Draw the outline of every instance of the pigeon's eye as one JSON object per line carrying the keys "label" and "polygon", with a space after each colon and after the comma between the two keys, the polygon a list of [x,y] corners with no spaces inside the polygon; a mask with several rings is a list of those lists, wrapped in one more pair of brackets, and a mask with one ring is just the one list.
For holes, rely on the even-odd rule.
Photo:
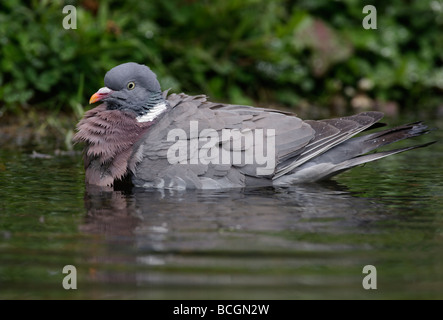
{"label": "pigeon's eye", "polygon": [[134,82],[130,82],[127,84],[127,88],[130,90],[134,89],[135,87],[135,83]]}

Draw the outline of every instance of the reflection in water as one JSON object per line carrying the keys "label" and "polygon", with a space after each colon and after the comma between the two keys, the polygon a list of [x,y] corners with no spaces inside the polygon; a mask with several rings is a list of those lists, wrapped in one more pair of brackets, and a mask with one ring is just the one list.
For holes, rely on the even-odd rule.
{"label": "reflection in water", "polygon": [[[222,237],[218,236],[224,231],[236,231],[248,233],[299,230],[303,231],[328,230],[332,232],[341,232],[352,226],[354,232],[366,232],[368,223],[381,217],[375,214],[382,205],[365,198],[353,197],[343,186],[330,182],[326,184],[314,184],[275,189],[274,188],[215,191],[197,191],[134,189],[130,192],[118,191],[96,187],[88,187],[85,194],[85,206],[87,213],[85,224],[81,226],[81,230],[87,233],[102,234],[113,237],[134,235],[138,238],[148,237],[154,234],[167,234],[160,250],[199,249],[214,247],[223,248],[223,243],[216,244]],[[197,245],[198,237],[202,237],[203,244]],[[152,249],[159,250],[158,244]],[[182,237],[188,232],[189,237]],[[204,236],[196,235],[205,232]],[[179,240],[178,235],[182,236]]]}
{"label": "reflection in water", "polygon": [[[168,287],[184,286],[188,289],[197,286],[251,286],[284,287],[302,284],[307,281],[313,281],[319,277],[287,277],[300,266],[342,264],[343,252],[351,250],[365,250],[365,245],[333,238],[329,243],[327,235],[360,234],[376,231],[369,227],[373,221],[382,219],[383,215],[377,213],[383,206],[368,199],[355,197],[342,187],[334,183],[278,188],[213,191],[148,190],[136,189],[126,192],[93,187],[86,190],[85,197],[86,217],[81,232],[103,235],[109,245],[108,250],[93,254],[92,260],[102,266],[124,264],[125,273],[110,270],[97,272],[92,280],[109,283],[122,282],[126,284],[133,282],[139,285]],[[138,266],[136,271],[131,271],[128,266]],[[319,233],[323,236],[321,242],[316,238]]]}
{"label": "reflection in water", "polygon": [[85,194],[85,206],[87,214],[86,219],[86,223],[79,228],[86,233],[101,234],[112,236],[129,236],[133,234],[133,231],[139,223],[139,219],[134,215],[135,209],[133,201],[121,192],[95,186],[87,186]]}

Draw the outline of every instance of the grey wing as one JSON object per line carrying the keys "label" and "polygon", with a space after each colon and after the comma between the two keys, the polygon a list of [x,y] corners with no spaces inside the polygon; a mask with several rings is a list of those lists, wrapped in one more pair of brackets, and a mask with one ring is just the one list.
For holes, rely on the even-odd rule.
{"label": "grey wing", "polygon": [[[171,108],[140,141],[136,144],[130,167],[134,175],[134,183],[140,186],[166,188],[218,188],[241,187],[248,185],[270,185],[277,165],[287,160],[298,156],[315,136],[315,132],[309,124],[294,116],[289,116],[284,112],[245,106],[229,105],[207,102],[205,96],[192,96],[172,94],[167,97]],[[181,153],[179,146],[183,146],[186,151]]]}
{"label": "grey wing", "polygon": [[[279,165],[273,178],[275,180],[295,170],[306,163],[314,159],[318,159],[318,157],[333,148],[341,144],[349,139],[353,136],[371,127],[383,117],[383,113],[379,112],[364,112],[359,114],[347,117],[333,119],[319,120],[320,121],[309,120],[305,121],[315,130],[315,136],[297,157],[289,159]],[[336,156],[345,159],[352,156],[346,153],[351,151],[349,150],[342,153],[337,152]]]}

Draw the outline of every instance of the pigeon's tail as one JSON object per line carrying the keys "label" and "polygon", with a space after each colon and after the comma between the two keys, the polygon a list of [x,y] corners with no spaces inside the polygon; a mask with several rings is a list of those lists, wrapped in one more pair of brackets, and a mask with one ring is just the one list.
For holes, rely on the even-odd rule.
{"label": "pigeon's tail", "polygon": [[395,154],[414,149],[429,146],[437,141],[386,151],[373,153],[368,153],[383,146],[405,139],[422,135],[429,132],[428,127],[421,122],[418,122],[409,124],[349,139],[323,153],[293,170],[292,172],[278,179],[274,184],[281,185],[297,182],[313,182],[327,179],[342,172],[359,165],[377,160]]}

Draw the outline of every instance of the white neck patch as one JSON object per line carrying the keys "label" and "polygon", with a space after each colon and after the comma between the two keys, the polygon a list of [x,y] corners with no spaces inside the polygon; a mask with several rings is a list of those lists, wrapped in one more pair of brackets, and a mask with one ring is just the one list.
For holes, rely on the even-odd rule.
{"label": "white neck patch", "polygon": [[136,118],[137,121],[140,122],[147,122],[152,121],[156,118],[167,109],[166,103],[164,102],[162,102],[156,105],[150,110],[145,114]]}

